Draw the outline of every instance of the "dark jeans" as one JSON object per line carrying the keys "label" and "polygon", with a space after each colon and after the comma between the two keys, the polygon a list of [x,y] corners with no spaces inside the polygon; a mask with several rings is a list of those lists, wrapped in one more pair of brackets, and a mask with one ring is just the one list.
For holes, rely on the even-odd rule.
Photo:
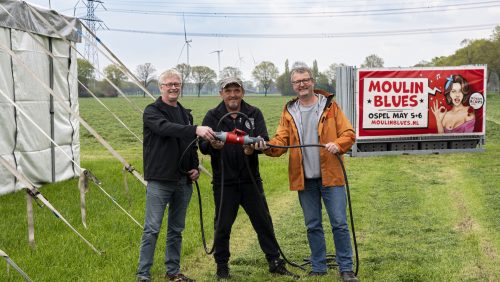
{"label": "dark jeans", "polygon": [[[222,205],[221,202],[221,187],[214,184],[214,195],[216,206],[216,216],[215,220],[216,224],[214,243],[215,248],[214,257],[217,264],[228,263],[230,255],[229,244],[231,229],[237,215],[240,204],[249,217],[252,225],[257,234],[259,243],[262,250],[265,254],[268,261],[279,258],[279,252],[270,215],[261,182],[259,180],[257,188],[253,183],[244,183],[229,185],[224,185],[223,190]],[[219,209],[221,209],[220,218],[217,224]]]}

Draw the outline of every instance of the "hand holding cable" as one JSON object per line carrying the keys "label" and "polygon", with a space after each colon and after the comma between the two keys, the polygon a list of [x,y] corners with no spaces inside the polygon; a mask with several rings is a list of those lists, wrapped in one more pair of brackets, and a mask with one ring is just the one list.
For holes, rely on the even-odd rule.
{"label": "hand holding cable", "polygon": [[224,144],[224,142],[217,139],[217,136],[215,140],[210,141],[210,143],[212,147],[213,148],[217,150],[221,150],[223,148]]}
{"label": "hand holding cable", "polygon": [[187,172],[189,177],[192,181],[197,181],[200,175],[200,173],[198,169],[192,169]]}
{"label": "hand holding cable", "polygon": [[197,126],[196,129],[196,135],[208,141],[210,141],[214,140],[215,136],[214,132],[213,132],[212,128],[211,128],[207,126]]}
{"label": "hand holding cable", "polygon": [[329,151],[330,153],[335,154],[340,153],[339,150],[338,146],[333,142],[330,142],[325,145],[325,149]]}
{"label": "hand holding cable", "polygon": [[248,156],[252,155],[254,152],[254,146],[250,145],[242,145],[242,146],[244,150],[244,154]]}

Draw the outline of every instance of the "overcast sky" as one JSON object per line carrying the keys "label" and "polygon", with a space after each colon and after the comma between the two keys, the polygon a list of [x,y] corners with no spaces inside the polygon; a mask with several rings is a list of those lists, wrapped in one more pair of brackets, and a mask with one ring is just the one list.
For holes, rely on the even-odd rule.
{"label": "overcast sky", "polygon": [[[463,0],[441,1],[402,1],[386,0],[374,1],[340,0],[327,1],[321,0],[246,0],[240,1],[222,0],[166,1],[102,0],[104,8],[100,5],[94,14],[110,29],[98,29],[98,37],[133,71],[137,65],[149,62],[153,64],[159,72],[187,60],[184,35],[183,12],[188,40],[192,40],[189,50],[190,65],[205,65],[218,72],[219,67],[217,50],[220,50],[220,70],[229,65],[242,69],[244,79],[251,79],[251,72],[255,65],[263,61],[272,61],[283,73],[285,60],[289,59],[290,65],[297,60],[311,65],[316,58],[320,70],[325,71],[331,63],[341,63],[359,67],[368,55],[375,54],[384,59],[384,67],[403,67],[412,66],[423,60],[430,61],[433,57],[451,55],[457,49],[462,47],[461,42],[465,39],[489,38],[495,25],[500,25],[500,1],[475,1]],[[63,14],[85,17],[87,0],[32,0],[28,2],[54,9]],[[100,56],[100,68],[110,63]],[[82,51],[84,43],[79,45]]]}

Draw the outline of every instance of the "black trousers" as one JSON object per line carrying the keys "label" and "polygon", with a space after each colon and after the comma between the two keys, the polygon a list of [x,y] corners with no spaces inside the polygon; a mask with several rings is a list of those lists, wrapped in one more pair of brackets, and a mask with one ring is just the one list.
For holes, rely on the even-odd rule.
{"label": "black trousers", "polygon": [[[221,202],[221,186],[214,185],[214,195],[216,207],[214,245],[215,246],[214,257],[217,264],[228,263],[230,256],[229,243],[232,226],[236,218],[240,204],[243,207],[249,218],[253,227],[256,232],[261,249],[265,254],[268,261],[276,259],[280,256],[272,222],[262,186],[262,183],[258,180],[257,187],[252,183],[243,183],[223,186],[222,205]],[[220,218],[218,218],[219,214],[219,209],[221,209]]]}

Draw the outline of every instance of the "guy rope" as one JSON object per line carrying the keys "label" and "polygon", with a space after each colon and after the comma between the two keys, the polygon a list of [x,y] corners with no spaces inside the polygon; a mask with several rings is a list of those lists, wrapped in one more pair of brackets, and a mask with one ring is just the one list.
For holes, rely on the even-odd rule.
{"label": "guy rope", "polygon": [[[103,253],[95,247],[86,239],[66,220],[51,204],[38,190],[31,181],[18,171],[6,160],[0,155],[0,162],[6,169],[27,186],[26,190],[28,194],[36,200],[39,200],[41,203],[52,211],[56,217],[60,219],[76,234],[95,252],[100,255]],[[43,206],[39,204],[40,208]]]}
{"label": "guy rope", "polygon": [[21,274],[26,281],[32,282],[32,281],[28,275],[11,259],[10,258],[4,251],[0,250],[0,257],[3,257],[9,265],[13,267],[19,274]]}

